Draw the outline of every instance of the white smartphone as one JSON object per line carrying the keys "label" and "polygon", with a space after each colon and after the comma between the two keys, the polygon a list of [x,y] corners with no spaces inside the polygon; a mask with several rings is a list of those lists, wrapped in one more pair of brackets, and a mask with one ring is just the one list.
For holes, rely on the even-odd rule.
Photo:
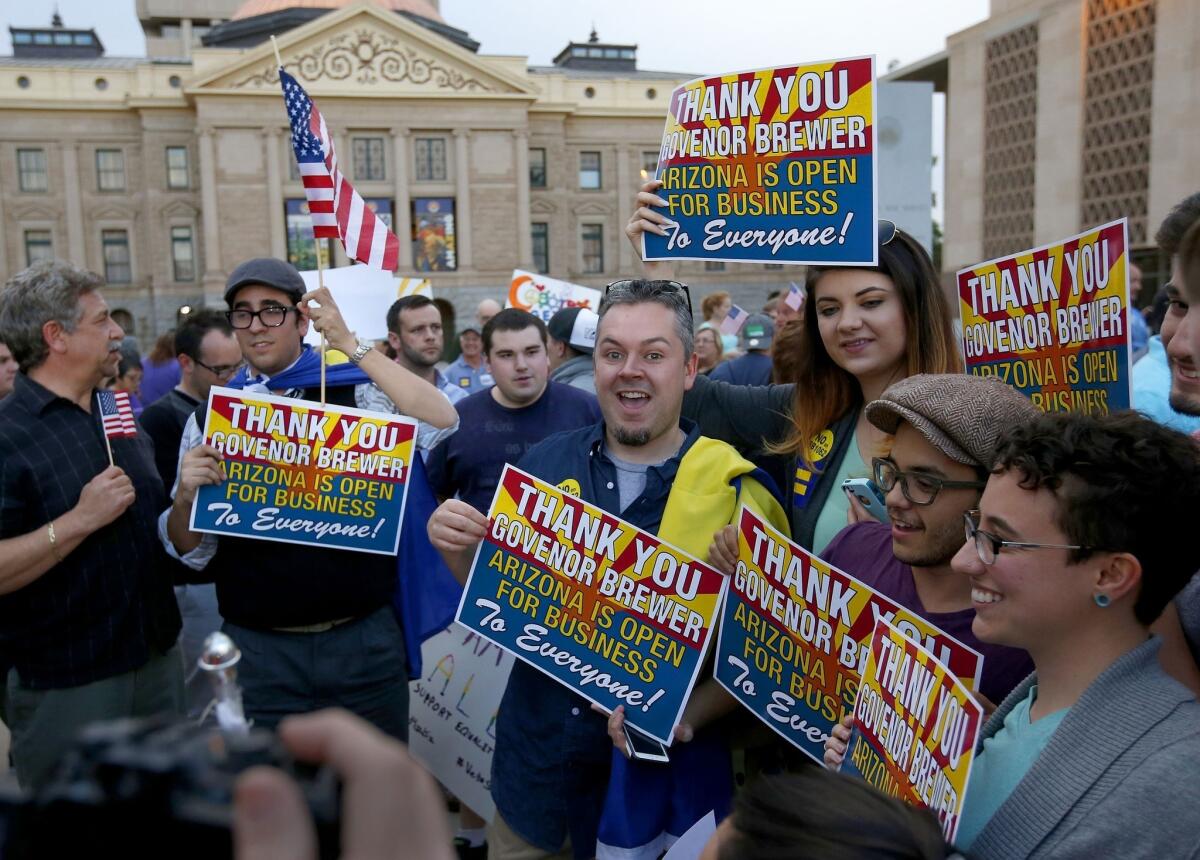
{"label": "white smartphone", "polygon": [[623,726],[624,733],[630,757],[638,760],[665,763],[669,762],[669,757],[667,749],[662,743],[632,727],[627,721]]}
{"label": "white smartphone", "polygon": [[883,523],[889,522],[884,496],[869,478],[848,478],[842,482],[842,489],[852,494],[873,518]]}

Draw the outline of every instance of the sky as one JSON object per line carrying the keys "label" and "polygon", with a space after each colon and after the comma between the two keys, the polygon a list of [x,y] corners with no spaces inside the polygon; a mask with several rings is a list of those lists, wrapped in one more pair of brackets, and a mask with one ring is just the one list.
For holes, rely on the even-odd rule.
{"label": "sky", "polygon": [[[835,0],[743,0],[739,4],[706,0],[440,0],[442,17],[481,43],[480,54],[525,55],[532,65],[547,65],[569,41],[586,41],[594,25],[602,41],[638,45],[638,68],[702,75],[874,53],[881,74],[893,63],[903,66],[943,50],[946,37],[987,18],[989,0]],[[96,29],[109,56],[143,56],[146,49],[132,0],[11,0],[0,11],[0,55],[12,53],[8,26],[46,26],[57,6],[67,27]],[[941,158],[944,99],[937,95],[934,104],[934,146],[939,164],[934,170],[935,215],[940,221],[942,180]]]}

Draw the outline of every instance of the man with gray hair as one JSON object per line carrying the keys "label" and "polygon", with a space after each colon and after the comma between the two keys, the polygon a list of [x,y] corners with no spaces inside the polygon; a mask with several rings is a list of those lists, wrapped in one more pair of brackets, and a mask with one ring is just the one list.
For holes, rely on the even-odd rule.
{"label": "man with gray hair", "polygon": [[[785,528],[783,511],[760,482],[765,476],[723,443],[701,437],[695,424],[680,417],[683,394],[694,382],[698,363],[693,351],[692,314],[686,286],[668,281],[630,280],[610,284],[600,307],[595,349],[596,389],[603,418],[602,423],[560,433],[528,449],[517,467],[621,518],[698,557],[705,556],[716,532],[731,523],[742,501]],[[589,709],[587,700],[520,660],[514,665],[496,720],[496,739],[491,788],[498,812],[489,835],[489,857],[502,860],[531,857],[594,857],[613,755],[606,720]],[[488,526],[487,516],[459,499],[445,501],[428,522],[429,538],[461,581]],[[684,711],[684,721],[675,730],[688,749],[673,748],[672,757],[715,756],[713,775],[718,794],[723,773],[732,782],[727,750],[709,734],[694,735],[716,713]],[[702,791],[691,792],[697,806],[671,819],[686,829],[688,811],[699,817],[715,806]],[[670,803],[669,791],[634,795],[647,806]],[[693,694],[693,701],[707,700],[707,693]]]}
{"label": "man with gray hair", "polygon": [[167,502],[145,433],[106,440],[96,400],[98,383],[116,372],[123,335],[99,290],[102,278],[60,261],[43,261],[13,276],[0,293],[0,335],[21,367],[13,394],[0,403],[0,646],[3,661],[14,666],[7,679],[7,715],[12,735],[12,755],[21,786],[37,788],[47,781],[60,756],[81,726],[95,720],[182,712],[182,660],[174,644],[181,625],[165,558],[156,536],[156,519]]}

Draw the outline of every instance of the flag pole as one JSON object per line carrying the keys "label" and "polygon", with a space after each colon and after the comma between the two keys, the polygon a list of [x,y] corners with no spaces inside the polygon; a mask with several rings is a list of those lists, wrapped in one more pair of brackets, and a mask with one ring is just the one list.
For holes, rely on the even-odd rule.
{"label": "flag pole", "polygon": [[[320,401],[322,406],[326,406],[326,352],[327,344],[325,335],[321,332],[320,351]],[[323,268],[321,256],[321,248],[314,229],[314,237],[313,237],[318,277],[318,288],[323,290]],[[275,35],[271,35],[270,40],[277,64],[280,70],[284,68]]]}

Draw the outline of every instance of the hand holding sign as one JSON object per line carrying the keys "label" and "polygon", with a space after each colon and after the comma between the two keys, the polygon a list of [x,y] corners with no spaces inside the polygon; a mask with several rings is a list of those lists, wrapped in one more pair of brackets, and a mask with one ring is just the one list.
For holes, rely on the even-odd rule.
{"label": "hand holding sign", "polygon": [[203,486],[217,485],[223,482],[226,476],[223,460],[219,451],[208,445],[200,445],[185,453],[180,463],[177,489],[175,499],[175,506],[190,510],[198,489]]}

